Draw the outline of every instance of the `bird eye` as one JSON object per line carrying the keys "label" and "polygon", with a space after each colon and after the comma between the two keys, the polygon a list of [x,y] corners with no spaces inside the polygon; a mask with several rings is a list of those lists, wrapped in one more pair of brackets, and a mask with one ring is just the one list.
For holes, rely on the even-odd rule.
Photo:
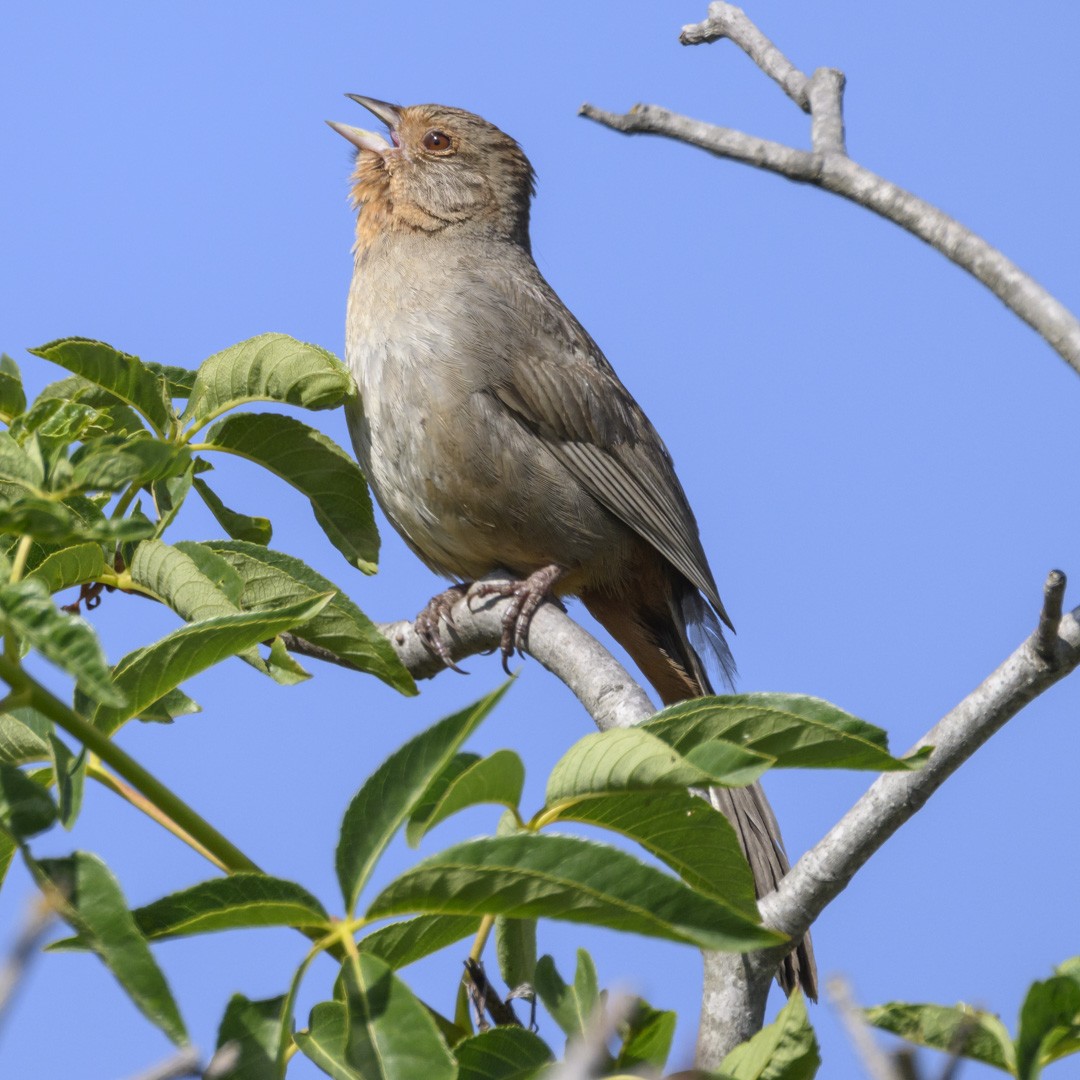
{"label": "bird eye", "polygon": [[452,143],[451,137],[442,131],[436,130],[432,130],[425,134],[422,140],[422,144],[425,149],[435,152],[444,152],[451,149]]}

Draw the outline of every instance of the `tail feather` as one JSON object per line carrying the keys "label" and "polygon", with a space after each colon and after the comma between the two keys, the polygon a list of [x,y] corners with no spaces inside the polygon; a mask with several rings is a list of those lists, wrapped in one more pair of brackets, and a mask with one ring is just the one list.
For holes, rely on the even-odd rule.
{"label": "tail feather", "polygon": [[[736,668],[718,618],[698,591],[672,570],[664,589],[649,588],[649,582],[643,582],[633,596],[616,596],[598,591],[583,590],[580,597],[588,610],[629,653],[666,705],[713,693],[703,656],[715,661],[724,684],[733,688]],[[772,892],[790,868],[777,821],[761,786],[756,783],[743,788],[710,788],[705,797],[730,820],[752,871],[758,898]],[[782,988],[789,995],[798,985],[815,1002],[818,994],[816,968],[811,941],[808,933],[783,960],[776,974]],[[648,603],[659,596],[667,598],[658,603]]]}

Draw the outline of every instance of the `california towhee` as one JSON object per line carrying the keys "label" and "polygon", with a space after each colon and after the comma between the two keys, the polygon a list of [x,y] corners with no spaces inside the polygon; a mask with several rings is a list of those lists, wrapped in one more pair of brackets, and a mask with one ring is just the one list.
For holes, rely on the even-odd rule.
{"label": "california towhee", "polygon": [[[665,446],[600,350],[546,282],[530,255],[529,218],[534,172],[517,142],[475,114],[439,105],[400,106],[349,94],[388,126],[390,138],[341,124],[330,125],[358,148],[352,197],[358,207],[354,275],[348,301],[346,354],[361,394],[349,420],[354,446],[385,515],[421,559],[435,572],[465,584],[502,569],[520,580],[475,586],[471,594],[513,596],[503,635],[504,658],[523,645],[532,611],[549,595],[576,595],[637,663],[666,705],[712,692],[701,652],[711,653],[729,683],[735,668],[720,623],[730,625],[699,538],[698,528]],[[777,822],[759,786],[712,791],[739,835],[761,895],[771,891],[788,869]],[[797,984],[816,996],[814,966],[808,938],[786,960],[778,977],[788,992]],[[431,601],[416,626],[431,649],[450,662],[437,622],[448,613],[451,591]]]}

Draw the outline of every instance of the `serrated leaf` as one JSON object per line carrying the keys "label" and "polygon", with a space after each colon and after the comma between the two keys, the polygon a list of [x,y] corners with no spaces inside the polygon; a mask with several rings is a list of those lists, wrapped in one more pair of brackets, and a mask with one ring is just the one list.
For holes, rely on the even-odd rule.
{"label": "serrated leaf", "polygon": [[61,897],[60,912],[113,973],[135,1005],[175,1043],[186,1044],[188,1039],[184,1024],[164,976],[155,961],[145,940],[137,928],[116,879],[100,859],[89,853],[77,852],[68,858],[40,860],[31,864],[37,878],[52,886],[56,896]]}
{"label": "serrated leaf", "polygon": [[476,933],[482,920],[477,916],[459,916],[433,915],[414,918],[393,923],[366,936],[358,942],[358,948],[378,957],[392,968],[397,969],[412,963]]}
{"label": "serrated leaf", "polygon": [[434,855],[391,882],[370,905],[368,918],[419,913],[503,915],[518,918],[546,917],[603,926],[723,951],[748,951],[781,943],[784,939],[749,918],[615,848],[573,837],[526,833],[520,835],[473,840]]}
{"label": "serrated leaf", "polygon": [[52,361],[101,387],[136,409],[151,423],[159,434],[164,434],[170,420],[170,410],[165,397],[161,380],[145,367],[138,358],[121,352],[104,343],[83,338],[72,337],[54,341],[40,347],[28,350],[31,354]]}
{"label": "serrated leaf", "polygon": [[74,825],[81,808],[83,794],[87,757],[85,749],[76,755],[55,733],[50,733],[49,740],[53,763],[53,769],[59,801],[59,820],[66,830],[70,830]]}
{"label": "serrated leaf", "polygon": [[301,625],[324,607],[331,597],[324,595],[311,600],[266,611],[245,612],[215,617],[186,625],[152,645],[130,653],[117,664],[114,673],[117,688],[126,695],[127,703],[124,707],[101,706],[96,710],[93,720],[96,726],[106,734],[111,734],[127,719],[140,714],[187,679],[215,664],[281,632]]}
{"label": "serrated leaf", "polygon": [[183,471],[178,474],[155,480],[149,487],[158,517],[155,533],[156,538],[162,536],[175,519],[188,495],[194,478],[194,460],[188,456]]}
{"label": "serrated leaf", "polygon": [[428,1010],[386,964],[369,953],[344,963],[334,996],[341,995],[347,1008],[348,1028],[345,1055],[347,1065],[368,1080],[455,1080],[457,1070],[455,1061]]}
{"label": "serrated leaf", "polygon": [[[244,588],[244,581],[227,559],[213,551],[208,545],[190,541],[178,541],[173,546],[193,560],[198,568],[226,597],[233,605],[239,607]],[[326,588],[312,591],[325,592],[333,588],[332,584],[326,582]],[[264,604],[255,606],[268,606]]]}
{"label": "serrated leaf", "polygon": [[433,827],[453,814],[470,806],[486,803],[500,804],[515,810],[520,801],[525,778],[525,769],[520,757],[511,750],[498,750],[484,759],[472,755],[457,755],[450,764],[450,769],[437,778],[412,813],[406,832],[406,839],[411,846],[416,846]]}
{"label": "serrated leaf", "polygon": [[638,727],[612,729],[587,735],[572,746],[556,764],[549,777],[546,793],[546,807],[551,808],[572,800],[629,791],[679,791],[692,786],[740,786],[751,783],[767,769],[773,760],[770,756],[749,751],[731,742],[716,741],[709,745],[713,752],[707,761],[693,762],[651,732]]}
{"label": "serrated leaf", "polygon": [[644,1066],[661,1072],[670,1053],[677,1021],[676,1012],[653,1009],[646,1001],[639,998],[632,1014],[620,1031],[622,1042],[615,1064],[616,1069],[623,1072],[638,1072]]}
{"label": "serrated leaf", "polygon": [[187,447],[160,441],[147,436],[139,438],[126,435],[100,436],[79,448],[71,458],[73,472],[68,487],[94,491],[116,491],[131,484],[142,486],[170,476],[178,476],[191,467],[191,455]]}
{"label": "serrated leaf", "polygon": [[729,1053],[720,1065],[719,1073],[730,1080],[812,1080],[821,1064],[820,1054],[815,1034],[809,1023],[805,1002],[801,991],[796,990],[781,1010],[776,1020]]}
{"label": "serrated leaf", "polygon": [[285,995],[263,1000],[251,1000],[237,993],[230,999],[218,1030],[216,1046],[220,1050],[227,1042],[235,1046],[238,1057],[236,1063],[225,1074],[220,1074],[223,1080],[279,1080],[276,1061]]}
{"label": "serrated leaf", "polygon": [[42,580],[51,594],[73,586],[96,580],[108,571],[100,543],[88,542],[67,547],[52,553],[42,560],[26,577]]}
{"label": "serrated leaf", "polygon": [[17,844],[14,838],[4,829],[0,827],[0,887],[3,884],[17,848]]}
{"label": "serrated leaf", "polygon": [[150,361],[142,361],[144,367],[153,375],[166,383],[166,392],[170,398],[184,398],[188,397],[195,383],[197,374],[195,370],[173,365]]}
{"label": "serrated leaf", "polygon": [[571,820],[616,831],[640,844],[678,873],[681,878],[694,888],[709,894],[751,918],[758,911],[753,877],[735,832],[725,816],[704,800],[686,791],[618,794],[572,802],[560,809],[554,820]]}
{"label": "serrated leaf", "polygon": [[9,422],[24,411],[26,404],[26,399],[18,366],[10,356],[3,353],[0,357],[0,419]]}
{"label": "serrated leaf", "polygon": [[350,803],[342,823],[335,859],[338,878],[348,911],[353,913],[359,895],[377,860],[429,785],[442,771],[463,743],[501,699],[509,687],[509,681],[475,703],[440,721],[415,737],[394,753],[367,779]]}
{"label": "serrated leaf", "polygon": [[1015,1047],[1005,1026],[996,1015],[964,1004],[953,1007],[919,1003],[893,1002],[863,1010],[863,1016],[869,1024],[899,1036],[915,1044],[950,1052],[962,1045],[962,1054],[1015,1075],[1016,1061]]}
{"label": "serrated leaf", "polygon": [[54,824],[58,816],[57,808],[47,791],[18,768],[0,761],[0,825],[16,837],[24,839],[44,831]]}
{"label": "serrated leaf", "polygon": [[299,885],[289,881],[257,873],[237,873],[222,878],[212,879],[172,894],[132,912],[137,925],[147,940],[158,940],[233,929],[275,926],[310,927],[326,929],[330,926],[329,916],[319,901]]}
{"label": "serrated leaf", "polygon": [[45,760],[50,756],[49,737],[53,724],[42,714],[28,707],[19,707],[0,714],[0,761],[15,765]]}
{"label": "serrated leaf", "polygon": [[454,1047],[454,1054],[458,1064],[458,1080],[527,1080],[536,1075],[555,1058],[552,1050],[537,1034],[522,1028],[498,1027],[463,1040]]}
{"label": "serrated leaf", "polygon": [[182,419],[195,431],[229,409],[242,404],[261,401],[289,404],[311,410],[328,409],[340,405],[353,390],[353,383],[347,368],[333,354],[318,346],[304,343],[281,333],[267,333],[229,347],[205,360],[198,369]]}
{"label": "serrated leaf", "polygon": [[272,540],[272,524],[268,518],[242,514],[227,507],[206,482],[195,476],[193,483],[196,490],[214,517],[230,537],[235,540],[246,541],[266,546]]}
{"label": "serrated leaf", "polygon": [[243,609],[296,600],[337,588],[337,593],[323,611],[304,626],[303,638],[311,643],[327,650],[361,670],[373,674],[404,694],[416,694],[415,683],[388,641],[362,611],[332,582],[314,571],[300,559],[250,543],[239,541],[211,541],[201,545],[228,561],[241,578],[244,586],[240,602]]}
{"label": "serrated leaf", "polygon": [[93,503],[81,496],[74,496],[61,502],[29,495],[16,502],[0,505],[0,533],[27,534],[44,544],[60,547],[88,541],[109,541],[136,540],[153,534],[154,525],[146,520],[139,521],[132,518],[107,519]]}
{"label": "serrated leaf", "polygon": [[5,487],[0,488],[0,496],[6,492],[9,500],[22,492],[32,493],[40,490],[44,482],[44,468],[40,461],[31,455],[6,431],[0,430],[0,479]]}
{"label": "serrated leaf", "polygon": [[379,541],[365,478],[355,461],[330,438],[294,418],[277,414],[238,413],[219,421],[209,430],[199,448],[218,450],[239,455],[262,466],[294,487],[309,499],[317,521],[331,542],[351,564],[366,573],[374,573],[377,563]]}
{"label": "serrated leaf", "polygon": [[704,742],[715,739],[736,743],[744,748],[775,757],[777,767],[807,767],[866,769],[881,771],[920,769],[931,748],[924,748],[904,759],[893,758],[888,752],[886,733],[819,698],[792,694],[762,693],[693,699],[667,708],[641,726],[685,755]]}
{"label": "serrated leaf", "polygon": [[93,630],[83,619],[61,611],[52,601],[45,584],[41,580],[29,578],[16,583],[0,584],[0,623],[36,649],[42,656],[74,677],[79,688],[95,700],[116,706],[125,701],[124,691],[114,685],[99,642]]}
{"label": "serrated leaf", "polygon": [[[62,405],[75,404],[92,408],[97,414],[92,425],[87,431],[100,434],[125,433],[142,436],[146,429],[138,413],[118,397],[85,378],[73,375],[47,385],[37,397],[32,411],[51,401]],[[20,427],[30,426],[28,415],[20,420]]]}
{"label": "serrated leaf", "polygon": [[137,546],[128,569],[133,581],[152,593],[189,623],[218,616],[235,614],[240,610],[211,579],[204,574],[194,558],[187,551],[158,540],[148,539]]}

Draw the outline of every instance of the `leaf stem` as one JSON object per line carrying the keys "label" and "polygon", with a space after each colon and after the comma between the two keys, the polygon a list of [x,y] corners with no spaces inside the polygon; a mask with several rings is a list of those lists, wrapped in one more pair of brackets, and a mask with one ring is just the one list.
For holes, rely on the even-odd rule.
{"label": "leaf stem", "polygon": [[82,716],[70,708],[29,675],[8,656],[0,657],[0,676],[14,692],[25,692],[31,705],[79,741],[140,793],[156,808],[210,853],[229,872],[262,872],[256,864],[172,791]]}
{"label": "leaf stem", "polygon": [[230,868],[217,856],[161,810],[149,799],[104,768],[95,754],[91,755],[87,768],[87,774],[152,819],[218,868],[227,873]]}
{"label": "leaf stem", "polygon": [[469,959],[479,962],[485,947],[495,923],[495,915],[485,915],[482,919],[469,954]]}
{"label": "leaf stem", "polygon": [[14,585],[22,578],[33,542],[33,537],[29,534],[23,534],[19,540],[14,557],[9,582]]}

